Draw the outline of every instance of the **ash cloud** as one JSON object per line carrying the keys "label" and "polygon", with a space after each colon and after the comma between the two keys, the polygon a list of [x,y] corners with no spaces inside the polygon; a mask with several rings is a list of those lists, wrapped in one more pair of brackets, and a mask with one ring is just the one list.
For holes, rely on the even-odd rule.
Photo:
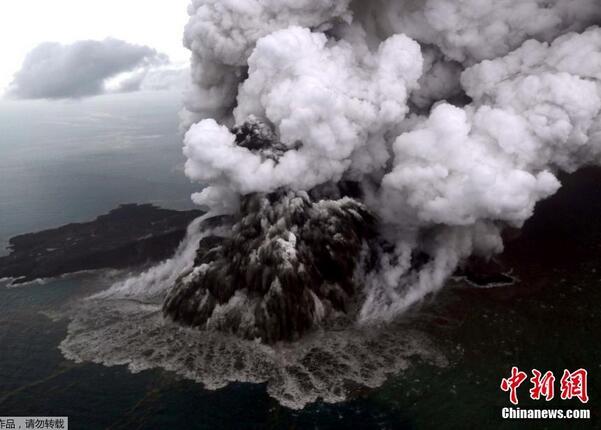
{"label": "ash cloud", "polygon": [[[475,254],[486,258],[503,250],[501,234],[505,226],[520,227],[533,213],[536,203],[554,194],[561,186],[556,173],[600,162],[601,138],[601,4],[595,0],[515,0],[333,1],[329,0],[220,2],[215,0],[194,0],[189,8],[190,19],[185,32],[185,44],[192,52],[192,85],[186,97],[182,124],[185,134],[186,175],[208,187],[193,199],[219,212],[236,212],[241,199],[253,193],[271,193],[282,188],[306,192],[324,184],[351,181],[359,184],[362,203],[378,217],[380,236],[387,244],[371,270],[363,274],[364,302],[358,318],[363,321],[390,319],[444,284],[465,258]],[[232,128],[250,121],[267,123],[283,148],[276,159],[237,144]]]}
{"label": "ash cloud", "polygon": [[134,72],[133,78],[140,78],[138,83],[134,79],[124,86],[123,91],[140,89],[144,77],[155,67],[168,64],[168,57],[147,46],[131,44],[121,40],[108,38],[102,41],[86,40],[67,45],[47,42],[39,45],[28,54],[21,69],[17,72],[8,90],[8,95],[16,98],[27,99],[54,99],[77,98],[99,95],[108,91],[107,82],[111,79],[128,72]]}
{"label": "ash cloud", "polygon": [[[433,357],[430,347],[423,348],[397,316],[438,288],[471,256],[487,258],[503,250],[502,231],[507,227],[520,227],[532,215],[537,203],[559,190],[558,174],[601,162],[601,27],[601,3],[594,0],[192,0],[184,41],[192,53],[191,81],[182,118],[187,176],[204,188],[192,198],[211,211],[190,225],[186,239],[171,259],[84,302],[60,348],[69,359],[128,365],[135,372],[158,365],[216,389],[234,381],[266,383],[268,392],[288,407],[300,407],[319,398],[328,402],[341,401],[356,390],[354,384],[375,387],[410,364],[404,357]],[[278,343],[298,338],[317,326],[324,328],[293,343]],[[205,328],[205,333],[183,328],[179,324]]]}

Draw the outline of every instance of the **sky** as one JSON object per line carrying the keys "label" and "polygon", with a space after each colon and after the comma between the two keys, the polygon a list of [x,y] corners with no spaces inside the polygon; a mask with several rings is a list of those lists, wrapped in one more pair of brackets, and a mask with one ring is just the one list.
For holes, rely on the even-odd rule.
{"label": "sky", "polygon": [[119,39],[132,44],[145,45],[169,56],[172,62],[183,63],[188,61],[189,54],[182,45],[182,32],[187,19],[187,5],[189,0],[45,0],[12,1],[0,1],[0,48],[3,54],[3,59],[0,63],[0,92],[4,92],[23,63],[26,56],[32,49],[44,42],[57,42],[63,44],[70,44],[83,40],[103,40],[107,38]]}

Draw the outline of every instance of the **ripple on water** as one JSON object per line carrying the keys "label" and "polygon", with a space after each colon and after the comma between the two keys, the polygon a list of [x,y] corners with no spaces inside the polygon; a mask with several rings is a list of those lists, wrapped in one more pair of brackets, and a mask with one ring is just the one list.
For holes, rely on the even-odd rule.
{"label": "ripple on water", "polygon": [[79,362],[92,362],[109,366],[126,364],[133,373],[153,368],[162,368],[203,384],[205,388],[213,390],[222,388],[233,382],[265,383],[269,394],[287,407],[298,409],[319,399],[332,403],[345,401],[361,388],[375,388],[383,384],[389,375],[403,372],[414,362],[423,361],[439,366],[447,366],[447,360],[423,333],[399,324],[366,328],[353,326],[346,329],[314,332],[297,342],[272,346],[244,340],[222,333],[182,327],[163,318],[160,300],[145,302],[128,299],[95,298],[81,301],[73,308],[67,336],[59,347],[66,358]]}

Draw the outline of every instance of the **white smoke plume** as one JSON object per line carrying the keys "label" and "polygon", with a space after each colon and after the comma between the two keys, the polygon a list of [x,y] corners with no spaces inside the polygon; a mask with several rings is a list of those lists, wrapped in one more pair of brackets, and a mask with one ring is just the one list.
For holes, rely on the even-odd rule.
{"label": "white smoke plume", "polygon": [[[463,259],[473,254],[488,256],[503,250],[501,232],[505,226],[519,227],[532,215],[537,202],[554,194],[560,186],[555,173],[599,163],[601,151],[601,27],[601,3],[597,0],[219,0],[194,0],[189,8],[190,20],[185,33],[185,44],[192,52],[192,82],[181,123],[185,134],[186,175],[209,187],[195,197],[195,201],[222,213],[235,208],[238,197],[255,192],[270,192],[282,187],[306,191],[321,184],[349,179],[363,184],[366,204],[381,218],[381,233],[395,250],[381,256],[377,269],[364,278],[366,300],[359,316],[363,321],[390,319],[427,294],[441,288]],[[255,118],[272,126],[287,150],[277,162],[237,145],[231,127]],[[425,264],[414,264],[415,255],[421,252],[431,256]]]}

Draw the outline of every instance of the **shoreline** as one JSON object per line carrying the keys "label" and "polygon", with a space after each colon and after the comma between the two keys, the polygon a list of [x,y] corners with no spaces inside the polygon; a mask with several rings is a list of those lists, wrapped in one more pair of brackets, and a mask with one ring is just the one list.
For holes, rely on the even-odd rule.
{"label": "shoreline", "polygon": [[122,269],[136,267],[161,261],[170,257],[185,236],[188,225],[204,212],[199,210],[179,211],[160,208],[151,204],[124,204],[92,221],[68,224],[60,227],[16,236],[9,240],[8,254],[0,257],[0,279],[9,281],[11,285],[17,285],[34,282],[77,272],[102,269]]}

